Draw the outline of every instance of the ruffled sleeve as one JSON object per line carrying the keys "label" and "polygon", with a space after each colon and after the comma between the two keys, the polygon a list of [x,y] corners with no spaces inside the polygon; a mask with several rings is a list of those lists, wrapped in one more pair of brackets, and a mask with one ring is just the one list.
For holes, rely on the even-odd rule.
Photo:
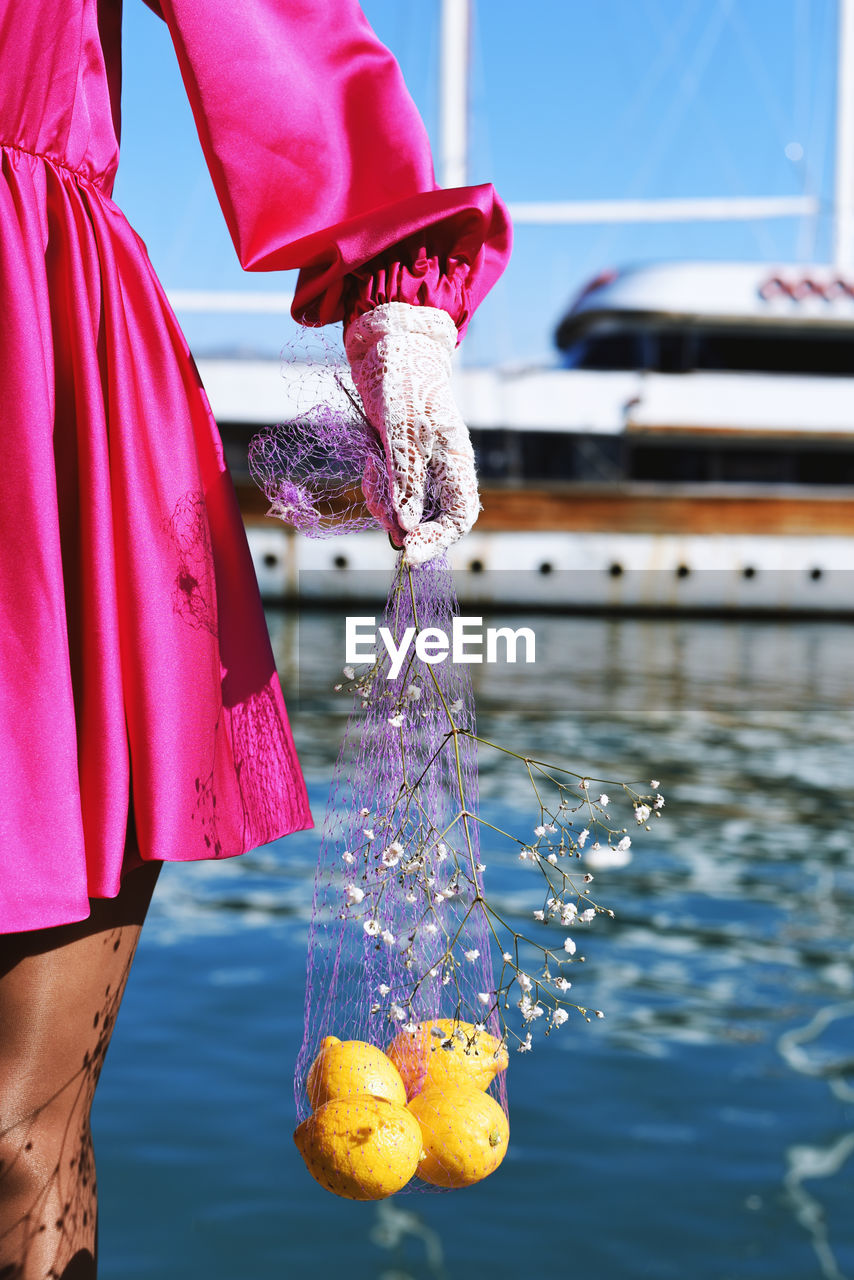
{"label": "ruffled sleeve", "polygon": [[240,262],[246,270],[300,269],[292,313],[303,324],[320,325],[357,315],[384,301],[401,301],[439,306],[451,313],[462,335],[473,311],[501,274],[510,254],[511,232],[506,209],[490,184],[446,190],[436,188],[427,136],[392,54],[377,39],[355,0],[248,0],[221,6],[209,0],[145,0],[169,25],[209,170]]}

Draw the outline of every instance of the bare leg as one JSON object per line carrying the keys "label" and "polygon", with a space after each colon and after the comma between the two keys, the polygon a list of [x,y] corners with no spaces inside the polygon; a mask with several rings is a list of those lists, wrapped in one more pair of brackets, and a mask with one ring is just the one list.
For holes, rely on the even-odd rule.
{"label": "bare leg", "polygon": [[0,936],[0,1280],[94,1280],[97,1255],[97,1206],[94,1160],[89,1122],[91,1104],[160,864],[151,863],[126,875],[118,898],[93,900],[91,918],[81,923],[32,932]]}

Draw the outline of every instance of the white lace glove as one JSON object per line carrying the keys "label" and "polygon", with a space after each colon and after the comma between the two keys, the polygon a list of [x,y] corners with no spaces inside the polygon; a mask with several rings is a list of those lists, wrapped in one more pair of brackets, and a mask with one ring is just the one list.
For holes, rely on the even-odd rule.
{"label": "white lace glove", "polygon": [[[362,481],[367,506],[397,544],[405,548],[405,562],[416,567],[438,555],[470,529],[480,509],[472,446],[466,427],[450,392],[451,358],[458,334],[452,318],[441,309],[395,302],[383,304],[353,320],[346,329],[345,346],[354,382],[368,419],[380,437],[385,454],[392,511],[368,468]],[[422,522],[428,481],[439,508],[434,517]]]}

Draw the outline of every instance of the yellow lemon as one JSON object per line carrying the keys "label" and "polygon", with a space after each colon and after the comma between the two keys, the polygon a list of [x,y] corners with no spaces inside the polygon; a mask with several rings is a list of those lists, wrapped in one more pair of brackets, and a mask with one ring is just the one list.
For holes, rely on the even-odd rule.
{"label": "yellow lemon", "polygon": [[313,1110],[333,1099],[354,1095],[372,1095],[405,1106],[407,1100],[405,1087],[397,1068],[380,1049],[366,1042],[354,1040],[342,1042],[331,1035],[321,1042],[320,1050],[309,1071],[307,1079],[307,1093]]}
{"label": "yellow lemon", "polygon": [[482,1180],[496,1169],[505,1155],[509,1139],[509,1125],[506,1115],[495,1099],[477,1088],[466,1087],[442,1091],[432,1088],[419,1094],[408,1104],[408,1110],[418,1121],[421,1128],[424,1154],[418,1166],[418,1176],[433,1185],[455,1188],[467,1186]]}
{"label": "yellow lemon", "polygon": [[310,1173],[320,1184],[338,1196],[361,1201],[382,1199],[402,1189],[415,1173],[422,1151],[422,1138],[419,1124],[406,1108],[379,1097],[353,1095],[334,1099],[324,1104],[296,1129],[294,1139]]}
{"label": "yellow lemon", "polygon": [[496,1075],[508,1067],[508,1051],[496,1037],[484,1031],[477,1032],[473,1024],[446,1019],[421,1022],[415,1032],[401,1031],[387,1049],[388,1057],[400,1073],[409,1099],[428,1088],[446,1089],[458,1086],[470,1086],[485,1091]]}

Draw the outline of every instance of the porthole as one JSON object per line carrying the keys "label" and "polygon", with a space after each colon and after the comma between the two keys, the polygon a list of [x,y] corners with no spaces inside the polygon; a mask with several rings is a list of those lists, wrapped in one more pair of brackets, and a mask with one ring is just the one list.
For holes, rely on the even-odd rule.
{"label": "porthole", "polygon": [[677,578],[683,579],[690,575],[690,567],[684,564],[679,564],[675,571]]}
{"label": "porthole", "polygon": [[348,558],[342,554],[337,554],[333,560],[333,566],[337,569],[344,569],[348,567]]}
{"label": "porthole", "polygon": [[614,562],[610,564],[608,571],[611,577],[615,578],[621,576],[624,571],[622,564],[618,562]]}
{"label": "porthole", "polygon": [[278,566],[280,562],[279,557],[276,553],[270,552],[265,552],[262,558],[262,563],[264,568],[272,570]]}

